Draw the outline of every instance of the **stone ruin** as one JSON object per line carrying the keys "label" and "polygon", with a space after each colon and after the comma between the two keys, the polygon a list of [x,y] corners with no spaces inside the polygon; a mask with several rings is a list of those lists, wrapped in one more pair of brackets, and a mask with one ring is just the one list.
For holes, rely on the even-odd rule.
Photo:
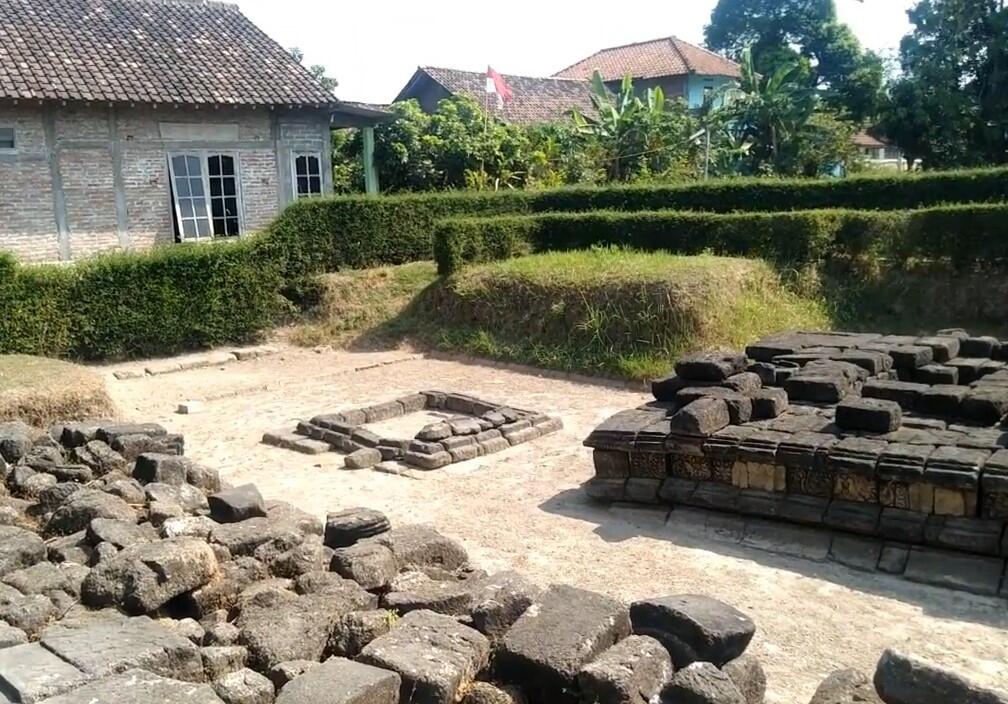
{"label": "stone ruin", "polygon": [[950,328],[925,337],[835,332],[795,332],[779,334],[747,347],[745,354],[698,355],[679,360],[673,375],[651,383],[655,402],[613,416],[592,432],[584,444],[594,449],[595,476],[584,487],[595,500],[694,507],[836,531],[833,550],[839,560],[853,566],[904,575],[914,580],[986,594],[1008,596],[1005,574],[1008,549],[1008,343]]}
{"label": "stone ruin", "polygon": [[[0,704],[455,704],[760,704],[767,682],[760,661],[747,649],[757,628],[749,617],[724,603],[698,595],[667,596],[626,604],[605,595],[560,584],[542,589],[512,570],[489,574],[472,565],[463,546],[426,525],[393,526],[381,512],[354,507],[329,514],[325,523],[287,503],[264,501],[254,485],[228,487],[214,471],[184,457],[184,440],[157,424],[63,423],[41,433],[19,422],[0,426]],[[871,702],[926,704],[939,691],[945,701],[1008,702],[1002,695],[979,688],[954,673],[887,650],[871,682],[859,671],[838,671],[824,682],[812,704]]]}
{"label": "stone ruin", "polygon": [[[264,434],[263,443],[307,454],[319,454],[332,451],[346,454],[345,465],[348,469],[363,469],[385,462],[396,461],[426,471],[492,454],[562,429],[562,421],[545,414],[492,403],[464,394],[435,391],[424,391],[384,403],[316,416],[309,421],[299,422],[294,433],[284,431]],[[436,413],[445,417],[422,427],[412,439],[385,437],[369,429],[368,425],[425,411]]]}

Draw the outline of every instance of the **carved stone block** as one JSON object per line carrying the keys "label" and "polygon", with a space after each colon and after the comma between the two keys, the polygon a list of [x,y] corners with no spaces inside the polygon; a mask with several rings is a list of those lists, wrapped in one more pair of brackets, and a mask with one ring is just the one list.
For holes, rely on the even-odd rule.
{"label": "carved stone block", "polygon": [[910,486],[907,482],[889,481],[883,481],[879,483],[879,502],[882,506],[892,508],[907,509],[911,509],[910,494]]}
{"label": "carved stone block", "polygon": [[630,476],[635,478],[658,479],[664,479],[668,474],[666,458],[665,454],[645,452],[629,452],[630,460]]}
{"label": "carved stone block", "polygon": [[593,453],[593,458],[596,476],[601,478],[624,479],[630,476],[630,465],[629,454],[625,452],[612,450],[602,450],[596,449]]}
{"label": "carved stone block", "polygon": [[879,503],[879,496],[878,485],[875,479],[853,474],[837,474],[834,486],[834,498],[856,502],[874,504]]}
{"label": "carved stone block", "polygon": [[832,495],[836,476],[834,472],[812,467],[788,467],[786,471],[787,492],[791,494],[810,496],[829,499]]}

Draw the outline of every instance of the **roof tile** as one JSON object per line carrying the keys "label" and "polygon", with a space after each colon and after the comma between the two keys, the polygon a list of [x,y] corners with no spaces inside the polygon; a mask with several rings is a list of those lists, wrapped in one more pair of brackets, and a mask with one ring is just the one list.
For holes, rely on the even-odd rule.
{"label": "roof tile", "polygon": [[740,75],[739,65],[717,54],[674,37],[667,37],[653,40],[605,49],[556,73],[556,77],[579,79],[590,79],[596,69],[600,72],[604,80],[619,80],[628,75],[637,78],[651,78],[691,74],[721,76],[736,78]]}
{"label": "roof tile", "polygon": [[[591,96],[591,89],[589,81],[558,78],[540,78],[510,75],[503,76],[514,92],[513,100],[505,104],[503,110],[497,110],[496,98],[490,97],[491,113],[504,121],[517,124],[530,124],[561,121],[566,119],[574,108],[584,113],[594,112]],[[466,96],[482,104],[486,99],[486,73],[434,67],[422,67],[418,69],[453,94]],[[410,97],[406,88],[396,100]]]}
{"label": "roof tile", "polygon": [[0,82],[0,98],[32,98],[154,103],[203,104],[232,103],[246,105],[331,104],[338,101],[311,74],[232,5],[206,0],[0,0],[0,56],[12,79]]}

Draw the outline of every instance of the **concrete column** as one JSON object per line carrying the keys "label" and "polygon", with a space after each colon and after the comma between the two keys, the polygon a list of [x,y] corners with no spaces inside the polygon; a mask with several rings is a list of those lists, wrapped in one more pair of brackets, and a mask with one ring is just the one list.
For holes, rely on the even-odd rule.
{"label": "concrete column", "polygon": [[362,157],[365,181],[365,189],[368,194],[379,194],[379,185],[378,174],[374,162],[374,127],[362,127],[363,149],[363,153]]}

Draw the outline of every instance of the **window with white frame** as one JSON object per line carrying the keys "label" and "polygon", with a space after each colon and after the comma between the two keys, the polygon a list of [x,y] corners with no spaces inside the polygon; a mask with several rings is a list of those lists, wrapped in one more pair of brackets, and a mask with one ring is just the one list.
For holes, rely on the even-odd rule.
{"label": "window with white frame", "polygon": [[15,132],[13,127],[8,127],[0,126],[0,151],[12,151],[16,148],[15,137]]}
{"label": "window with white frame", "polygon": [[169,163],[177,240],[183,241],[196,241],[220,237],[232,237],[240,234],[241,226],[239,187],[236,160],[234,154],[207,152],[171,153]]}
{"label": "window with white frame", "polygon": [[322,196],[321,156],[319,153],[303,153],[293,153],[292,166],[294,187],[296,198]]}

